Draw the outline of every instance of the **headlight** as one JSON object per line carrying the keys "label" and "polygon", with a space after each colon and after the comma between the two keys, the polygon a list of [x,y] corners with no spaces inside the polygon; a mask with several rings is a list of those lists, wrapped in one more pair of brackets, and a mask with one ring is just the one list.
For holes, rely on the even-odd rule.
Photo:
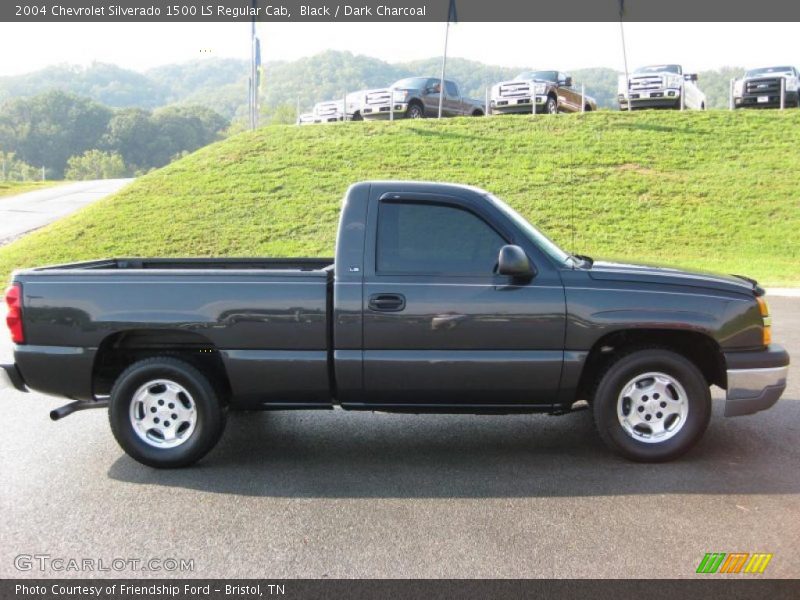
{"label": "headlight", "polygon": [[671,74],[665,76],[664,81],[665,87],[672,88],[677,88],[681,87],[682,77],[675,75]]}
{"label": "headlight", "polygon": [[535,94],[539,95],[545,93],[547,88],[547,84],[543,83],[537,83],[533,85],[534,93]]}
{"label": "headlight", "polygon": [[409,92],[405,90],[401,90],[403,91],[395,91],[394,94],[394,100],[397,101],[403,101],[409,96]]}
{"label": "headlight", "polygon": [[798,78],[792,76],[785,79],[785,90],[790,91],[794,91],[798,89]]}
{"label": "headlight", "polygon": [[741,96],[743,93],[744,85],[744,81],[742,80],[736,80],[734,83],[734,95],[737,96]]}

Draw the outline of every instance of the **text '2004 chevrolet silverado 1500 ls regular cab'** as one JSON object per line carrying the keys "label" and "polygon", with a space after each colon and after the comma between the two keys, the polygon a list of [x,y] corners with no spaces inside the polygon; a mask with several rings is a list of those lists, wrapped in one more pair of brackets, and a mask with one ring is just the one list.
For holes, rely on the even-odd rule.
{"label": "text '2004 chevrolet silverado 1500 ls regular cab'", "polygon": [[422,413],[566,413],[590,403],[600,435],[609,446],[626,457],[644,461],[668,460],[688,450],[704,432],[711,414],[710,384],[727,389],[726,416],[748,414],[773,406],[785,388],[789,359],[784,349],[770,343],[770,319],[761,288],[743,277],[701,275],[669,269],[598,262],[565,253],[500,200],[476,188],[445,184],[372,181],[351,186],[343,202],[334,259],[116,259],[17,271],[7,295],[9,327],[15,342],[15,364],[3,366],[13,385],[76,400],[51,414],[54,420],[82,408],[108,406],[112,431],[124,450],[140,462],[157,467],[185,466],[201,458],[220,439],[227,409],[343,409]]}

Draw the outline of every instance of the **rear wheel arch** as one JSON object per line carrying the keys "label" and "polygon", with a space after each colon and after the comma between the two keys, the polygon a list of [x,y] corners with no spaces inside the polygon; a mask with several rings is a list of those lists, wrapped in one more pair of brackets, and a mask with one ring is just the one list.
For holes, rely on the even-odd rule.
{"label": "rear wheel arch", "polygon": [[220,352],[213,342],[201,334],[179,329],[135,329],[116,332],[105,337],[99,345],[94,360],[92,375],[93,395],[108,395],[120,375],[131,365],[148,358],[163,357],[171,357],[185,362],[199,371],[211,382],[220,398],[226,403],[230,396],[231,388],[226,369]]}

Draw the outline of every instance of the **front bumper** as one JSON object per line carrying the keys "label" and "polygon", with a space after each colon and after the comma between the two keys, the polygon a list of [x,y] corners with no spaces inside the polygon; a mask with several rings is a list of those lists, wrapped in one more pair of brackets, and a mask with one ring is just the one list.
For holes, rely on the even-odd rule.
{"label": "front bumper", "polygon": [[770,408],[777,402],[786,387],[790,359],[788,354],[780,345],[772,344],[762,351],[750,352],[731,352],[725,353],[727,373],[727,390],[724,416],[738,416],[750,414]]}
{"label": "front bumper", "polygon": [[[734,107],[737,108],[780,108],[780,94],[744,94],[743,96],[734,96]],[[784,95],[784,103],[785,107],[793,106],[797,103],[799,91],[786,91]]]}
{"label": "front bumper", "polygon": [[371,119],[389,118],[394,112],[394,118],[403,117],[408,109],[408,103],[404,102],[397,102],[393,105],[385,104],[377,104],[367,105],[362,108],[361,114],[364,119],[372,118]]}
{"label": "front bumper", "polygon": [[630,100],[632,108],[654,108],[673,107],[677,106],[680,101],[681,93],[680,89],[671,89],[667,88],[643,92],[630,92],[629,97],[619,94],[618,101],[621,108],[627,108],[628,102]]}
{"label": "front bumper", "polygon": [[[505,97],[493,98],[490,102],[490,107],[493,113],[529,113],[534,112],[530,95],[523,97]],[[536,95],[535,99],[537,111],[541,107],[546,103],[547,96],[543,95]]]}

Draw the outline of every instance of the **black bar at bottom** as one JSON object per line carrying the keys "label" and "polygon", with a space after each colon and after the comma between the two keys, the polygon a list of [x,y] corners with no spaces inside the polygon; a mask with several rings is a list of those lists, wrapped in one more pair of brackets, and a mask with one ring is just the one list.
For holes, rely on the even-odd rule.
{"label": "black bar at bottom", "polygon": [[741,575],[731,576],[710,574],[694,580],[423,580],[232,580],[76,579],[0,580],[0,599],[23,599],[84,600],[94,598],[107,600],[158,599],[226,600],[231,599],[282,598],[289,600],[318,600],[340,598],[359,600],[385,599],[400,600],[456,599],[461,600],[508,599],[621,600],[629,599],[668,600],[712,600],[719,597],[728,600],[794,600],[800,597],[800,580],[763,580],[761,575]]}

